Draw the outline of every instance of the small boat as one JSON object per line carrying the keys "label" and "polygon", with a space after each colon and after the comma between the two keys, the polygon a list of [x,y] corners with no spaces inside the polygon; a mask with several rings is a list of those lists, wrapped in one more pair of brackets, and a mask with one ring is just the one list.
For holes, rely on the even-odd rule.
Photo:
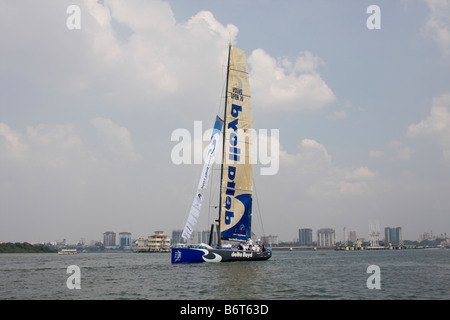
{"label": "small boat", "polygon": [[[222,138],[222,159],[220,173],[219,208],[217,224],[211,226],[210,239],[208,244],[185,245],[172,247],[171,258],[171,263],[193,263],[266,260],[272,257],[272,248],[266,248],[262,242],[258,241],[253,242],[251,233],[253,190],[253,167],[250,159],[253,141],[252,134],[252,118],[248,68],[245,52],[229,44],[228,57],[225,102],[223,120],[217,115],[207,152],[203,169],[195,197],[182,233],[182,238],[187,241],[190,237],[199,217],[203,196],[212,168],[216,147]],[[215,227],[217,232],[217,245],[211,246]]]}
{"label": "small boat", "polygon": [[62,249],[57,253],[60,255],[71,255],[78,254],[78,253],[77,249]]}

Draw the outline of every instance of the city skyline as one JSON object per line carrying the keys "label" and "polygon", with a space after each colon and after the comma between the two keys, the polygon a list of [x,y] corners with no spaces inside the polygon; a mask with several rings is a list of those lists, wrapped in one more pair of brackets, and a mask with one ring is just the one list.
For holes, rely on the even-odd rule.
{"label": "city skyline", "polygon": [[[260,161],[254,167],[255,213],[261,214],[265,234],[277,235],[287,242],[297,237],[298,229],[291,226],[335,227],[337,240],[344,227],[362,234],[369,233],[368,220],[378,220],[381,226],[402,226],[404,239],[413,239],[429,229],[439,235],[449,230],[450,182],[450,3],[444,0],[374,1],[255,1],[143,0],[59,1],[44,0],[24,2],[3,1],[0,13],[2,48],[0,56],[0,240],[7,242],[96,239],[106,230],[127,230],[135,235],[152,232],[156,225],[161,231],[183,228],[203,165],[175,163],[171,156],[180,141],[173,140],[173,133],[181,130],[206,140],[222,101],[228,43],[245,51],[249,66],[253,121],[259,142],[278,145],[278,171],[268,175],[260,174],[266,164]],[[214,209],[204,205],[197,227],[207,231],[215,217]],[[199,159],[198,141],[192,141],[192,160]],[[279,131],[279,136],[271,135],[271,129]]]}
{"label": "city skyline", "polygon": [[[121,238],[122,234],[131,240],[135,241],[140,238],[148,237],[158,232],[161,232],[174,240],[174,234],[181,239],[182,229],[162,230],[156,229],[146,234],[136,235],[132,237],[132,233],[127,231],[122,231],[118,232],[112,231],[104,231],[101,237],[90,239],[86,239],[82,237],[74,241],[73,240],[69,241],[65,238],[61,239],[57,239],[50,241],[29,241],[19,240],[14,242],[47,243],[64,243],[73,245],[77,243],[89,243],[99,242],[105,244],[105,235],[110,234],[114,234],[115,246],[120,246]],[[370,233],[365,234],[355,230],[348,230],[345,226],[342,230],[346,230],[344,238],[344,231],[340,234],[338,229],[327,227],[320,228],[315,230],[311,228],[298,228],[295,230],[297,230],[298,237],[291,239],[279,239],[279,235],[273,234],[266,234],[260,237],[275,237],[279,240],[276,242],[297,243],[302,244],[300,233],[300,230],[311,230],[310,239],[311,243],[318,243],[319,240],[317,234],[322,230],[332,230],[334,234],[335,243],[347,241],[353,241],[351,237],[369,242],[370,240]],[[401,236],[402,240],[411,241],[416,241],[420,242],[424,240],[436,238],[447,238],[447,232],[438,233],[433,235],[433,230],[428,231],[424,231],[413,238],[405,238]],[[210,230],[203,229],[205,230],[195,230],[190,240],[192,243],[208,242],[205,237],[205,233],[209,234]],[[378,241],[386,241],[386,235],[387,229],[400,229],[400,235],[402,232],[402,226],[395,227],[387,226],[382,228],[378,235]],[[216,241],[216,234],[214,233],[213,241]],[[119,239],[115,240],[115,235],[119,235]],[[107,244],[113,246],[113,244]]]}

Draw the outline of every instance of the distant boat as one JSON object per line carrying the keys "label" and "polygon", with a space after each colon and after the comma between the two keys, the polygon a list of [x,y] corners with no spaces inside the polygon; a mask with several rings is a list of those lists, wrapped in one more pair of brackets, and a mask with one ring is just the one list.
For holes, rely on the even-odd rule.
{"label": "distant boat", "polygon": [[[216,226],[212,225],[209,244],[186,245],[174,246],[171,253],[171,263],[178,263],[221,262],[239,261],[268,260],[272,255],[272,248],[266,248],[262,242],[258,241],[253,242],[251,229],[253,182],[253,168],[250,158],[252,151],[252,118],[247,60],[244,51],[233,47],[229,44],[225,102],[223,120],[217,115],[208,149],[206,159],[196,194],[186,223],[181,237],[185,240],[189,239],[199,216],[203,197],[202,193],[206,186],[214,159],[215,150],[220,138],[222,138],[222,159],[219,198],[219,215]],[[213,247],[211,243],[215,226],[217,228],[218,240],[217,246]]]}
{"label": "distant boat", "polygon": [[78,254],[78,253],[77,249],[62,249],[57,253],[60,255],[71,255]]}

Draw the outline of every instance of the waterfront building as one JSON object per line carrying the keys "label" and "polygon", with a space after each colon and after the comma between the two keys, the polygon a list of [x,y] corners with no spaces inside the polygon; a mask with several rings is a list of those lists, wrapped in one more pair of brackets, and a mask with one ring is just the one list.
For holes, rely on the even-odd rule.
{"label": "waterfront building", "polygon": [[175,245],[181,242],[182,236],[182,234],[183,230],[179,229],[177,230],[172,230],[171,244],[174,245]]}
{"label": "waterfront building", "polygon": [[129,232],[120,232],[119,235],[119,247],[122,249],[131,249],[131,233]]}
{"label": "waterfront building", "polygon": [[379,222],[376,220],[370,220],[369,223],[369,231],[370,247],[378,247],[379,245],[379,239],[380,231]]}
{"label": "waterfront building", "polygon": [[169,236],[165,235],[163,231],[155,231],[155,234],[146,238],[141,237],[137,240],[136,245],[135,252],[166,252],[170,251],[170,243],[171,241]]}
{"label": "waterfront building", "polygon": [[202,243],[202,232],[200,231],[193,231],[188,241],[186,242],[191,243],[196,243],[194,244]]}
{"label": "waterfront building", "polygon": [[302,246],[311,246],[312,244],[312,229],[306,228],[302,228],[304,229],[299,229],[299,245]]}
{"label": "waterfront building", "polygon": [[356,235],[356,231],[350,231],[349,230],[348,241],[352,241],[350,242],[355,243],[357,239]]}
{"label": "waterfront building", "polygon": [[[202,231],[201,236],[203,244],[204,243],[210,244],[209,243],[209,241],[211,232],[208,230],[204,230],[206,231]],[[212,237],[212,244],[216,244],[217,242],[217,233],[215,232],[213,232]]]}
{"label": "waterfront building", "polygon": [[265,236],[261,237],[261,241],[267,246],[271,246],[279,244],[279,241],[278,236],[274,235],[267,235],[269,236]]}
{"label": "waterfront building", "polygon": [[432,231],[429,232],[424,232],[424,233],[419,235],[419,242],[426,240],[434,240],[437,238],[433,236]]}
{"label": "waterfront building", "polygon": [[[209,229],[205,231],[193,231],[190,237],[187,242],[188,243],[192,244],[197,243],[204,243],[209,244],[210,233]],[[184,242],[181,237],[182,233],[182,230],[173,230],[172,232],[172,236],[171,245],[175,245],[181,242]],[[217,233],[213,232],[212,244],[218,243],[217,242]]]}
{"label": "waterfront building", "polygon": [[391,227],[386,227],[385,230],[385,245],[391,244],[396,245],[402,244],[403,241],[402,236],[402,229],[401,227],[389,228]]}
{"label": "waterfront building", "polygon": [[111,231],[106,231],[108,232],[103,233],[103,244],[105,248],[115,247],[116,245],[116,233]]}
{"label": "waterfront building", "polygon": [[317,240],[318,246],[334,246],[336,242],[335,241],[335,230],[330,228],[322,228],[317,231]]}

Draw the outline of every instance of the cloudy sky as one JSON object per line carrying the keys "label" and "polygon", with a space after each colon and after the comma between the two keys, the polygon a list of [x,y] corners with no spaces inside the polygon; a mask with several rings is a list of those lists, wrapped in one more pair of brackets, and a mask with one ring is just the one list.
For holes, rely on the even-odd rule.
{"label": "cloudy sky", "polygon": [[[227,48],[229,42],[246,51],[249,64],[255,129],[279,129],[279,171],[273,175],[261,175],[260,164],[255,167],[255,189],[265,232],[290,242],[298,236],[298,228],[334,228],[339,241],[344,227],[357,232],[358,237],[368,238],[370,220],[378,221],[380,228],[402,226],[404,238],[414,240],[423,232],[450,233],[450,2],[446,0],[361,1],[243,1],[157,0],[51,1],[0,1],[0,241],[101,240],[104,231],[131,232],[134,238],[150,235],[156,230],[182,229],[202,168],[200,164],[175,164],[171,156],[178,141],[172,141],[172,132],[181,128],[194,134],[195,121],[201,121],[203,133],[210,128],[222,106]],[[367,8],[374,3],[380,7],[380,29],[369,29]],[[80,8],[79,28],[72,29],[77,14],[67,8],[73,3]],[[208,229],[209,210],[205,209],[198,229]]]}

